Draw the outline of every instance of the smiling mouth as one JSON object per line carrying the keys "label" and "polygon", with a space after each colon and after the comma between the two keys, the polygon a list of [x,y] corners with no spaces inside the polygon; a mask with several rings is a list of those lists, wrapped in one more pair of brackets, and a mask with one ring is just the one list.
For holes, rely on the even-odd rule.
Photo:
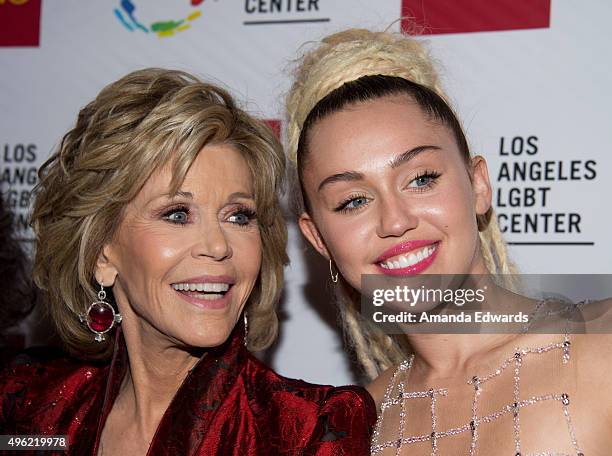
{"label": "smiling mouth", "polygon": [[207,282],[203,283],[186,283],[176,283],[171,285],[174,290],[190,298],[210,301],[223,299],[233,285],[229,283],[211,283]]}
{"label": "smiling mouth", "polygon": [[437,243],[420,248],[410,253],[401,254],[388,258],[384,261],[378,263],[378,265],[384,269],[393,270],[407,268],[414,266],[431,257],[437,249]]}

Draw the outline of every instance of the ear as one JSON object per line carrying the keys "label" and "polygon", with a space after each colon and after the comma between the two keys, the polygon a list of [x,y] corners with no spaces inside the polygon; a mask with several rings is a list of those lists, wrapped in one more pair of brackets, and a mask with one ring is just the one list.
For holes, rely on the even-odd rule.
{"label": "ear", "polygon": [[315,249],[323,256],[327,259],[330,260],[330,255],[325,245],[315,224],[310,215],[304,212],[300,216],[298,222],[301,231],[306,238]]}
{"label": "ear", "polygon": [[111,287],[114,285],[118,272],[118,271],[113,262],[109,259],[111,250],[109,245],[106,245],[101,251],[96,263],[95,272],[94,270],[95,277],[98,283],[103,285],[106,287]]}
{"label": "ear", "polygon": [[471,159],[472,183],[472,187],[475,197],[475,210],[478,215],[484,215],[491,207],[492,195],[492,191],[488,173],[488,169],[486,161],[482,156],[476,156]]}

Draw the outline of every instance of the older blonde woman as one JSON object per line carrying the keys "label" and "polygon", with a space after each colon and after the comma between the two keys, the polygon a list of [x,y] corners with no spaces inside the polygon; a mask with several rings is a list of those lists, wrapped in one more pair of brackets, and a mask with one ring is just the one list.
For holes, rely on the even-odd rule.
{"label": "older blonde woman", "polygon": [[134,72],[107,87],[79,113],[76,125],[64,138],[58,150],[43,166],[32,219],[36,237],[35,279],[48,295],[49,311],[68,349],[78,358],[42,362],[20,357],[0,377],[0,428],[3,434],[68,434],[70,455],[176,455],[365,454],[375,414],[371,398],[359,387],[333,388],[280,377],[248,353],[268,346],[278,333],[275,306],[281,289],[287,231],[277,202],[285,165],[280,146],[268,128],[239,109],[225,91],[182,72],[150,69]]}

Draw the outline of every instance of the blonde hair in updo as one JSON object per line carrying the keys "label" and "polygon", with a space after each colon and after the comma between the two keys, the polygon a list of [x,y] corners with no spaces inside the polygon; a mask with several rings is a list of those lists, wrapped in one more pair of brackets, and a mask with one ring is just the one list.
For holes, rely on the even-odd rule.
{"label": "blonde hair in updo", "polygon": [[297,151],[300,134],[307,116],[318,102],[327,95],[347,82],[356,80],[367,75],[384,75],[401,77],[430,88],[444,98],[444,94],[438,80],[437,73],[428,54],[420,42],[387,32],[373,32],[363,29],[349,29],[324,38],[318,47],[304,55],[299,66],[294,74],[294,81],[286,101],[288,118],[287,133],[287,151],[289,158],[293,163],[297,163]]}
{"label": "blonde hair in updo", "polygon": [[[381,75],[402,78],[424,87],[434,92],[450,106],[439,82],[438,76],[431,57],[421,42],[401,34],[386,32],[374,32],[363,29],[350,29],[325,37],[317,47],[307,53],[299,60],[294,75],[294,81],[286,100],[288,120],[287,131],[287,155],[299,171],[304,164],[303,157],[298,157],[298,150],[306,144],[304,128],[309,115],[321,100],[347,83],[369,76]],[[405,359],[411,350],[405,337],[388,336],[379,327],[361,317],[359,294],[346,281],[341,280],[342,286],[335,288],[341,318],[346,336],[367,376],[372,380],[383,371]],[[491,208],[485,215],[477,217],[481,249],[488,270],[499,277],[501,283],[513,285],[511,275],[517,271],[510,259],[496,218]],[[305,194],[298,194],[298,211],[305,211]],[[296,187],[302,189],[301,182],[296,182]]]}

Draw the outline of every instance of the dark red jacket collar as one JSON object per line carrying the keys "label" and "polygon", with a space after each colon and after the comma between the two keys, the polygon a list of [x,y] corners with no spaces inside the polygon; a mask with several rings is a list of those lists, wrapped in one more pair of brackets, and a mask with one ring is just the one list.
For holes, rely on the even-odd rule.
{"label": "dark red jacket collar", "polygon": [[[178,450],[185,450],[175,454],[189,454],[190,450],[197,446],[201,437],[207,433],[211,419],[220,403],[232,387],[244,366],[248,355],[243,343],[245,330],[239,324],[225,343],[206,352],[192,369],[179,388],[160,422],[148,452],[151,455],[161,454],[170,446]],[[97,454],[104,425],[119,392],[120,386],[129,366],[128,352],[120,326],[117,332],[112,360],[109,369],[107,383],[92,450],[93,455]],[[91,438],[90,435],[83,438]]]}

